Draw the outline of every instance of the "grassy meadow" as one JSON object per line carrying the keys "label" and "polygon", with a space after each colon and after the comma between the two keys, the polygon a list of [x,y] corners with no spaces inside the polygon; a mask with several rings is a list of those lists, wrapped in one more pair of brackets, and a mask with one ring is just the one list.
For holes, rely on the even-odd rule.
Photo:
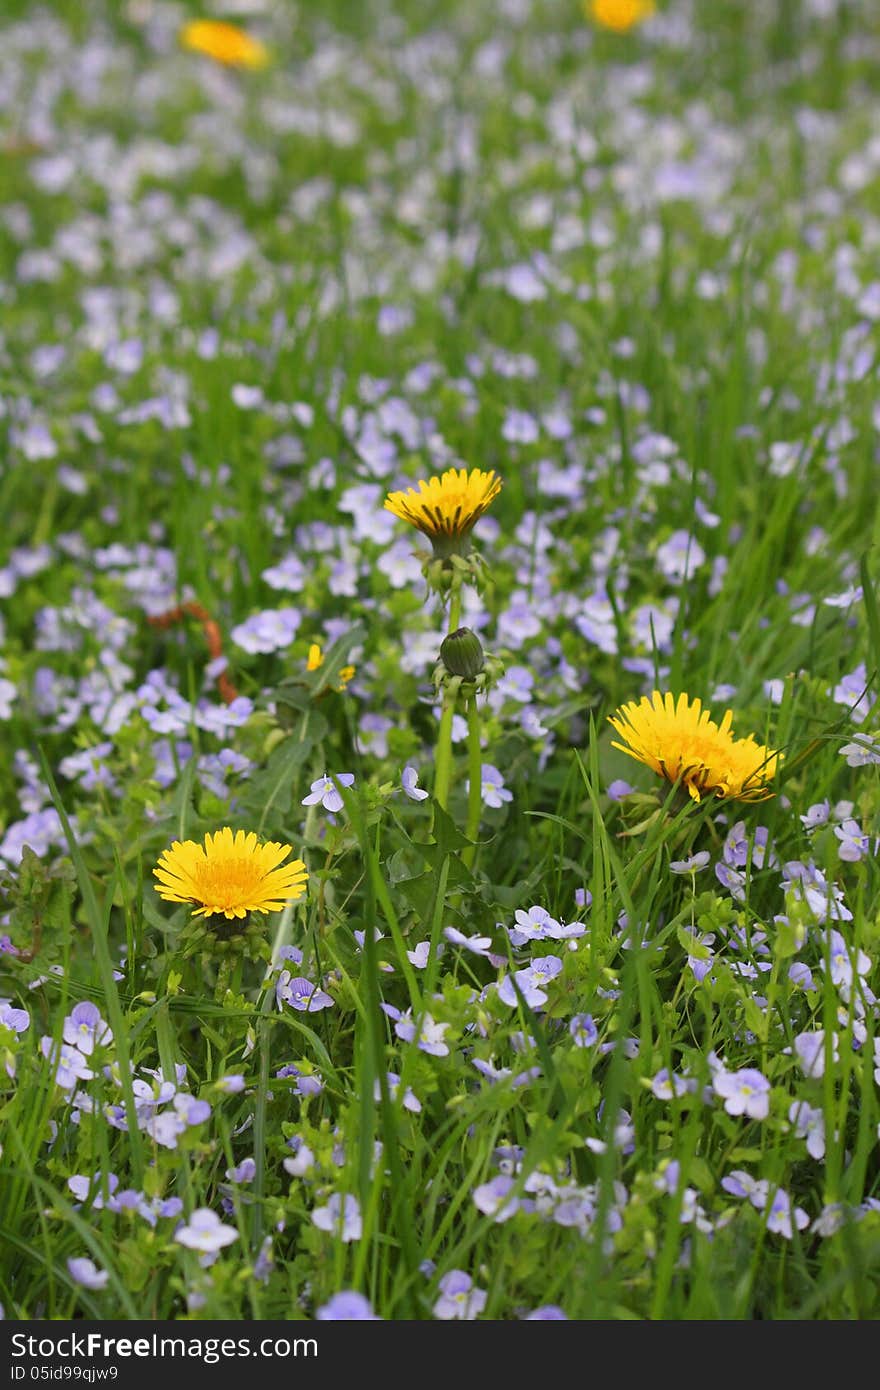
{"label": "grassy meadow", "polygon": [[[880,13],[850,0],[611,0],[303,0],[253,0],[202,10],[180,0],[5,0],[0,42],[0,1292],[6,1319],[868,1319],[880,1315],[880,1059],[878,466],[880,315]],[[433,514],[407,489],[447,476]],[[240,27],[220,40],[185,26],[206,18]]]}

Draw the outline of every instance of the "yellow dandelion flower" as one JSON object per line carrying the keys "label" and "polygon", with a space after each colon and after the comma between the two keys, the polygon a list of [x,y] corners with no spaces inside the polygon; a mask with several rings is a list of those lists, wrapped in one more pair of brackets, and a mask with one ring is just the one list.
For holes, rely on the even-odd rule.
{"label": "yellow dandelion flower", "polygon": [[587,17],[592,19],[600,26],[619,33],[625,33],[654,14],[656,10],[655,0],[585,0],[584,7]]}
{"label": "yellow dandelion flower", "polygon": [[243,918],[252,912],[266,913],[280,910],[303,895],[308,875],[302,860],[282,864],[292,850],[292,846],[273,842],[260,845],[256,834],[226,827],[213,834],[206,834],[203,845],[191,840],[174,842],[161,856],[154,872],[159,896],[168,901],[190,903],[196,906],[195,916],[223,916],[228,919]]}
{"label": "yellow dandelion flower", "polygon": [[437,548],[448,550],[470,533],[474,525],[487,510],[500,491],[502,483],[494,471],[472,470],[450,468],[440,476],[419,482],[418,487],[390,493],[385,502],[385,508],[429,537]]}
{"label": "yellow dandelion flower", "polygon": [[671,783],[680,782],[696,802],[706,794],[743,801],[760,801],[774,794],[767,785],[775,775],[778,761],[783,755],[758,744],[752,736],[736,739],[731,730],[732,712],[728,709],[719,726],[697,698],[692,701],[683,693],[676,699],[669,693],[663,695],[655,691],[651,697],[623,705],[609,721],[624,742],[612,744],[648,766]]}
{"label": "yellow dandelion flower", "polygon": [[208,20],[195,20],[184,25],[179,34],[179,41],[184,48],[204,55],[226,66],[259,70],[265,68],[270,60],[269,52],[265,45],[238,27],[228,22]]}

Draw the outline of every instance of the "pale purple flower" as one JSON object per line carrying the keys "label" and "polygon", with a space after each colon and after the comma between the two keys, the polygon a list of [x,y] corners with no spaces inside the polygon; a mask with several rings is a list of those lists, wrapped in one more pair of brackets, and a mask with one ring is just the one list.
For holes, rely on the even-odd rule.
{"label": "pale purple flower", "polygon": [[799,817],[808,831],[818,828],[828,823],[831,813],[830,803],[827,799],[822,802],[811,805],[806,814]]}
{"label": "pale purple flower", "polygon": [[[540,1066],[532,1066],[514,1075],[511,1069],[507,1068],[496,1069],[492,1063],[486,1063],[478,1059],[474,1059],[473,1065],[491,1081],[498,1081],[512,1078],[511,1084],[514,1089],[525,1087],[542,1074]],[[525,1038],[522,1033],[511,1035],[511,1044],[516,1052],[521,1052],[525,1050],[525,1045],[519,1045],[516,1040]],[[534,1046],[534,1039],[528,1038],[528,1046]]]}
{"label": "pale purple flower", "polygon": [[302,801],[302,805],[309,806],[321,804],[326,811],[336,813],[343,809],[344,802],[332,779],[334,777],[342,787],[348,788],[354,784],[355,779],[354,774],[346,773],[341,773],[323,776],[312,783],[310,793]]}
{"label": "pale purple flower", "polygon": [[293,1089],[299,1096],[316,1096],[321,1094],[324,1088],[323,1078],[319,1072],[305,1071],[300,1067],[294,1064],[289,1064],[276,1071],[275,1075],[280,1079],[293,1078],[295,1083]]}
{"label": "pale purple flower", "polygon": [[715,958],[710,948],[714,943],[715,938],[713,933],[700,933],[694,928],[684,928],[687,933],[693,937],[694,944],[687,958],[687,963],[697,981],[701,982],[709,973],[713,967]]}
{"label": "pale purple flower", "polygon": [[840,842],[838,853],[841,860],[845,862],[858,863],[870,853],[870,841],[868,836],[864,834],[856,821],[852,819],[847,819],[840,825],[834,827],[834,835]]}
{"label": "pale purple flower", "polygon": [[593,1046],[598,1040],[598,1030],[590,1014],[581,1013],[573,1016],[569,1025],[569,1031],[575,1046],[583,1048]]}
{"label": "pale purple flower", "polygon": [[585,1237],[595,1217],[595,1205],[592,1192],[575,1189],[572,1195],[563,1197],[553,1208],[551,1215],[554,1223],[564,1228],[576,1229]]}
{"label": "pale purple flower", "polygon": [[225,1171],[225,1175],[228,1180],[235,1183],[249,1183],[253,1181],[256,1173],[256,1164],[253,1157],[246,1157],[241,1163]]}
{"label": "pale purple flower", "polygon": [[530,968],[533,979],[537,982],[542,982],[546,983],[558,976],[563,971],[563,960],[557,955],[546,955],[534,959]]}
{"label": "pale purple flower", "polygon": [[769,1112],[769,1102],[770,1084],[758,1070],[751,1068],[744,1068],[734,1072],[720,1070],[713,1076],[713,1086],[717,1095],[724,1099],[724,1109],[733,1116],[744,1115],[751,1119],[760,1120],[766,1118]]}
{"label": "pale purple flower", "polygon": [[44,1057],[56,1066],[55,1083],[65,1090],[74,1090],[80,1080],[89,1080],[95,1075],[88,1065],[86,1057],[78,1049],[63,1043],[58,1047],[50,1037],[43,1037],[40,1042],[40,1049]]}
{"label": "pale purple flower", "polygon": [[801,1138],[806,1138],[806,1146],[809,1155],[818,1161],[824,1160],[826,1147],[824,1114],[821,1109],[812,1107],[803,1101],[793,1101],[789,1108],[788,1115],[790,1123],[794,1126],[796,1135]]}
{"label": "pale purple flower", "polygon": [[302,1139],[300,1135],[294,1135],[288,1142],[294,1149],[294,1156],[283,1160],[282,1165],[286,1172],[295,1177],[303,1177],[308,1175],[314,1167],[316,1161],[314,1152]]}
{"label": "pale purple flower", "polygon": [[[825,1074],[825,1029],[811,1031],[804,1031],[794,1038],[794,1047],[801,1069],[806,1077],[819,1080]],[[839,1060],[837,1035],[832,1035],[832,1047],[833,1059],[835,1063]]]}
{"label": "pale purple flower", "polygon": [[[723,857],[726,864],[735,869],[764,868],[769,836],[767,827],[757,826],[751,838],[743,821],[739,821],[731,829],[726,837],[723,849]],[[772,867],[778,862],[772,854],[769,862]]]}
{"label": "pale purple flower", "polygon": [[283,559],[279,564],[262,571],[261,577],[272,589],[293,592],[298,592],[304,587],[306,576],[305,566],[297,556],[290,554]]}
{"label": "pale purple flower", "polygon": [[[421,1113],[422,1105],[410,1087],[406,1087],[403,1095],[402,1104],[404,1108],[413,1113]],[[391,1100],[396,1100],[401,1082],[400,1076],[393,1072],[387,1072],[387,1079]],[[381,1084],[377,1077],[374,1082],[374,1099],[377,1103],[381,1097]]]}
{"label": "pale purple flower", "polygon": [[822,871],[811,861],[805,864],[799,861],[789,861],[784,865],[783,890],[792,893],[796,900],[806,903],[820,925],[827,920],[852,920],[852,914],[845,904],[842,891],[836,883],[829,883]]}
{"label": "pale purple flower", "polygon": [[471,937],[466,936],[455,927],[447,926],[443,931],[443,935],[449,943],[478,955],[484,956],[488,955],[492,942],[490,937],[476,935]]}
{"label": "pale purple flower", "polygon": [[253,615],[232,629],[230,635],[235,644],[245,651],[252,654],[277,652],[289,646],[294,640],[302,618],[301,612],[293,606],[276,610],[266,610]]}
{"label": "pale purple flower", "polygon": [[418,969],[426,969],[429,960],[431,945],[430,941],[426,940],[417,944],[413,950],[407,950],[407,956],[411,963]]}
{"label": "pale purple flower", "polygon": [[790,965],[787,973],[790,980],[796,987],[808,992],[814,990],[815,986],[813,981],[812,972],[806,963],[800,962],[795,962]]}
{"label": "pale purple flower", "polygon": [[113,1194],[119,1189],[119,1179],[113,1172],[105,1175],[100,1170],[91,1177],[81,1174],[71,1175],[67,1181],[67,1187],[79,1203],[88,1200],[90,1192],[92,1193],[91,1205],[94,1210],[102,1210],[105,1204],[102,1189],[105,1185],[104,1180],[106,1175],[106,1187],[108,1194],[107,1208],[113,1210]]}
{"label": "pale purple flower", "polygon": [[525,1316],[524,1320],[568,1320],[567,1316],[561,1308],[557,1305],[543,1305]]}
{"label": "pale purple flower", "polygon": [[741,1199],[748,1199],[756,1209],[763,1210],[766,1204],[770,1186],[767,1180],[754,1178],[746,1170],[734,1170],[722,1179],[721,1187],[734,1196]]}
{"label": "pale purple flower", "polygon": [[685,1094],[695,1092],[697,1083],[694,1079],[681,1076],[664,1067],[657,1072],[651,1081],[651,1090],[656,1098],[664,1100],[680,1097]]}
{"label": "pale purple flower", "polygon": [[475,1320],[486,1306],[487,1292],[474,1286],[471,1277],[463,1271],[453,1269],[439,1281],[439,1295],[433,1307],[434,1317],[441,1320]]}
{"label": "pale purple flower", "polygon": [[334,1005],[332,997],[310,981],[303,977],[291,977],[290,972],[284,969],[279,975],[275,988],[276,998],[279,1008],[285,1003],[298,1011],[305,1012],[316,1012]]}
{"label": "pale purple flower", "polygon": [[27,1030],[30,1025],[30,1019],[26,1010],[12,1007],[8,1000],[0,1000],[0,1026],[5,1027],[16,1033],[21,1033]]}
{"label": "pale purple flower", "polygon": [[727,863],[720,862],[715,864],[715,873],[718,880],[731,894],[737,901],[743,901],[745,897],[746,878],[744,873],[730,867]]}
{"label": "pale purple flower", "polygon": [[[444,1035],[450,1024],[435,1022],[430,1014],[425,1014],[421,1022],[418,1037],[418,1048],[429,1055],[441,1057],[450,1054],[448,1045],[444,1040]],[[409,1042],[416,1040],[416,1026],[409,1015],[402,1015],[395,1024],[395,1033],[403,1040]]]}
{"label": "pale purple flower", "polygon": [[78,780],[83,790],[90,790],[102,786],[112,790],[115,786],[114,779],[105,761],[112,752],[113,746],[111,742],[107,741],[62,759],[59,764],[59,770],[67,779]]}
{"label": "pale purple flower", "polygon": [[216,1088],[225,1094],[236,1094],[242,1092],[245,1088],[245,1077],[241,1074],[227,1074],[217,1080],[214,1084]]}
{"label": "pale purple flower", "polygon": [[174,1110],[181,1118],[187,1127],[191,1127],[203,1123],[210,1117],[211,1109],[210,1103],[202,1099],[198,1099],[184,1092],[178,1092],[174,1097],[172,1102]]}
{"label": "pale purple flower", "polygon": [[848,765],[853,768],[865,766],[871,764],[880,764],[880,745],[874,736],[864,733],[860,733],[855,736],[853,741],[841,747],[840,754],[845,758]]}
{"label": "pale purple flower", "polygon": [[560,926],[542,906],[533,906],[527,910],[519,909],[515,910],[515,926],[507,929],[512,944],[518,947],[532,940],[543,940],[548,933],[548,928]]}
{"label": "pale purple flower", "polygon": [[258,385],[252,385],[244,383],[234,383],[231,389],[231,397],[236,406],[242,410],[251,410],[260,409],[265,403],[263,389]]}
{"label": "pale purple flower", "polygon": [[362,1236],[362,1220],[360,1208],[357,1198],[350,1194],[333,1193],[325,1206],[314,1209],[311,1218],[314,1225],[325,1232],[338,1236],[343,1243],[357,1242]]}
{"label": "pale purple flower", "polygon": [[685,531],[679,530],[671,535],[667,541],[658,548],[656,555],[658,566],[661,572],[671,583],[680,584],[692,577],[705,561],[706,555],[699,542]]}
{"label": "pale purple flower", "polygon": [[335,1295],[324,1305],[315,1311],[316,1320],[381,1320],[373,1311],[369,1301],[361,1294],[355,1291],[341,1291]]}
{"label": "pale purple flower", "polygon": [[865,663],[860,663],[852,672],[844,676],[831,693],[835,702],[847,706],[853,721],[862,722],[870,712],[875,702],[875,698],[870,692]]}
{"label": "pale purple flower", "polygon": [[113,1041],[113,1035],[94,1003],[82,1002],[75,1006],[70,1015],[64,1020],[63,1031],[64,1042],[77,1048],[85,1056],[91,1056],[96,1046],[107,1046]]}
{"label": "pale purple flower", "polygon": [[183,1093],[178,1093],[174,1096],[172,1107],[158,1113],[152,1113],[148,1107],[144,1116],[139,1105],[138,1110],[139,1120],[146,1132],[157,1143],[170,1149],[176,1149],[178,1139],[187,1128],[204,1122],[211,1114],[210,1104]]}
{"label": "pale purple flower", "polygon": [[616,803],[621,801],[633,794],[635,788],[625,780],[621,779],[615,779],[609,785],[607,789],[607,794],[610,800]]}
{"label": "pale purple flower", "polygon": [[790,1196],[781,1188],[776,1191],[767,1213],[766,1226],[768,1231],[782,1235],[787,1239],[792,1239],[794,1227],[802,1231],[809,1223],[809,1216],[803,1208],[796,1206],[792,1212]]}
{"label": "pale purple flower", "polygon": [[106,1285],[110,1277],[108,1271],[100,1270],[90,1258],[84,1257],[72,1257],[67,1259],[67,1269],[74,1282],[83,1287],[93,1291],[102,1290]]}
{"label": "pale purple flower", "polygon": [[[503,776],[495,766],[490,764],[482,764],[481,775],[481,793],[483,804],[491,809],[498,809],[506,802],[510,802],[513,798],[512,793],[505,788]],[[469,780],[466,785],[469,789]]]}
{"label": "pale purple flower", "polygon": [[190,1249],[206,1254],[214,1254],[240,1237],[238,1231],[222,1222],[219,1216],[209,1208],[203,1207],[193,1211],[188,1223],[179,1227],[174,1236],[175,1241]]}
{"label": "pale purple flower", "polygon": [[810,1229],[821,1236],[827,1238],[837,1233],[846,1222],[848,1214],[847,1208],[841,1203],[825,1204],[819,1215],[813,1222]]}
{"label": "pale purple flower", "polygon": [[[871,958],[862,950],[849,947],[844,938],[838,931],[831,929],[829,935],[830,976],[833,982],[840,990],[842,995],[848,999],[855,973],[862,979],[870,972],[872,964]],[[853,962],[855,956],[855,972]]]}
{"label": "pale purple flower", "polygon": [[401,785],[404,792],[409,798],[415,801],[422,801],[428,798],[429,793],[418,786],[418,771],[413,765],[407,765],[403,770],[401,777]]}
{"label": "pale purple flower", "polygon": [[683,861],[672,861],[669,866],[671,872],[680,875],[699,872],[709,864],[711,856],[708,851],[699,851]]}
{"label": "pale purple flower", "polygon": [[517,990],[514,986],[514,981],[527,1007],[533,1009],[543,1008],[549,998],[541,987],[542,979],[535,977],[532,967],[515,972],[513,977],[506,975],[499,983],[497,987],[498,998],[509,1007],[514,1008],[518,1006]]}
{"label": "pale purple flower", "polygon": [[515,443],[530,444],[536,442],[539,437],[539,427],[535,417],[524,411],[516,409],[509,409],[506,414],[502,427],[502,436],[508,443]]}
{"label": "pale purple flower", "polygon": [[500,1175],[476,1188],[473,1193],[473,1199],[479,1211],[492,1218],[495,1223],[503,1223],[515,1214],[519,1206],[519,1199],[509,1198],[509,1194],[514,1185],[514,1180],[511,1176]]}

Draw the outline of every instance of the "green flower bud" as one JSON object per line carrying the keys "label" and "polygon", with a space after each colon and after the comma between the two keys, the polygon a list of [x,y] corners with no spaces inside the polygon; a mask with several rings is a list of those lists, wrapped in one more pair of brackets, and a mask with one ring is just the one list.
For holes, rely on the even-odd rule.
{"label": "green flower bud", "polygon": [[484,668],[484,652],[478,637],[473,631],[467,628],[461,628],[446,637],[441,645],[440,656],[445,667],[448,672],[465,680],[474,680]]}

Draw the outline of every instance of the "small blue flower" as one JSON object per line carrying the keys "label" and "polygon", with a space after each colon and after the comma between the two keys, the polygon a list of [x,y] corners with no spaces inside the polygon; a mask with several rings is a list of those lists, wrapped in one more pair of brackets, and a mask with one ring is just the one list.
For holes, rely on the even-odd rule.
{"label": "small blue flower", "polygon": [[303,799],[301,804],[307,806],[321,804],[325,810],[331,813],[336,813],[343,809],[344,802],[337,788],[334,784],[333,776],[341,786],[348,788],[354,784],[355,779],[353,774],[345,773],[339,773],[331,776],[325,775],[315,781],[311,784],[310,794]]}
{"label": "small blue flower", "polygon": [[317,1320],[381,1320],[373,1311],[369,1301],[360,1293],[353,1291],[342,1291],[331,1298],[328,1303],[317,1309],[315,1316]]}
{"label": "small blue flower", "polygon": [[591,1015],[587,1014],[577,1014],[570,1020],[569,1031],[576,1046],[583,1048],[594,1045],[598,1038],[598,1031]]}
{"label": "small blue flower", "polygon": [[428,792],[418,787],[418,773],[416,768],[410,764],[403,769],[401,780],[402,789],[409,798],[415,801],[422,801],[428,798]]}

